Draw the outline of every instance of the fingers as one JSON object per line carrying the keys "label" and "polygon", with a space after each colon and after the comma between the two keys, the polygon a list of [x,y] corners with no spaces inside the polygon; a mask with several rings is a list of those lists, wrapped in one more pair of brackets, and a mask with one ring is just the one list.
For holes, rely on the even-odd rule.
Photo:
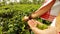
{"label": "fingers", "polygon": [[29,20],[28,23],[28,24],[32,30],[35,34],[56,34],[57,32],[55,28],[56,27],[53,27],[49,26],[48,29],[42,30],[37,28],[36,25],[39,24],[43,24],[37,21],[32,19],[33,20]]}
{"label": "fingers", "polygon": [[42,25],[43,25],[43,24],[35,20],[32,19],[28,21],[28,25],[31,27],[36,27],[38,25],[36,24]]}
{"label": "fingers", "polygon": [[37,23],[38,21],[31,19],[33,20],[29,20],[28,23],[28,24],[32,30],[35,34],[39,34],[43,31],[39,29],[35,26],[39,23]]}
{"label": "fingers", "polygon": [[28,25],[32,28],[32,27],[36,27],[37,24],[33,19],[28,21]]}

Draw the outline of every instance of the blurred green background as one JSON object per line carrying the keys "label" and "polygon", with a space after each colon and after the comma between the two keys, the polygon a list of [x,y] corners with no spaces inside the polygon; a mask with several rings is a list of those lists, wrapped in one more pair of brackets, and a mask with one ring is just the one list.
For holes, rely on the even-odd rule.
{"label": "blurred green background", "polygon": [[[31,0],[33,1],[25,0],[21,0],[18,2],[15,0],[14,2],[10,2],[10,0],[6,0],[8,1],[4,0],[2,1],[0,0],[0,30],[0,34],[34,34],[31,30],[27,23],[28,22],[23,22],[22,19],[24,16],[28,16],[33,12],[37,10],[39,8],[40,8],[44,1],[45,0]],[[50,22],[42,19],[38,17],[38,18],[35,19],[47,25],[51,24],[50,23]],[[6,2],[9,1],[9,3]]]}

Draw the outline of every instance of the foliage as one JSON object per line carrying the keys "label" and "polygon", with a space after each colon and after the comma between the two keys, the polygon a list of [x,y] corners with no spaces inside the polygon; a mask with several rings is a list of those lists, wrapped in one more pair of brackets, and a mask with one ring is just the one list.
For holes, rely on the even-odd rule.
{"label": "foliage", "polygon": [[[23,4],[12,3],[10,4],[1,6],[0,9],[0,26],[1,24],[0,30],[1,34],[32,34],[33,33],[29,27],[27,23],[27,22],[22,21],[22,19],[24,16],[28,16],[33,12],[37,10],[42,4],[37,4],[31,3],[33,4],[26,3],[28,4],[23,3],[25,4],[21,3]],[[49,25],[50,23],[50,22],[42,20],[43,19],[37,18],[35,19]],[[25,1],[24,0],[24,2],[25,2]]]}
{"label": "foliage", "polygon": [[2,29],[3,34],[30,34],[30,32],[31,34],[30,29],[28,25],[27,22],[23,22],[22,19],[25,15],[27,16],[38,9],[41,5],[36,4],[38,5],[32,4],[16,4],[12,5],[7,5],[0,7],[0,24],[1,24],[3,28]]}
{"label": "foliage", "polygon": [[2,26],[0,26],[0,34],[2,34]]}
{"label": "foliage", "polygon": [[[20,2],[19,0],[20,4],[39,4],[44,2],[44,0],[20,0]],[[13,3],[11,4],[15,3],[18,3],[17,0],[13,0],[15,1],[13,2],[9,0],[3,0],[2,4],[7,5],[5,4]],[[7,3],[8,2],[10,3]]]}
{"label": "foliage", "polygon": [[48,28],[48,26],[44,24],[43,25],[37,24],[36,28],[37,26],[39,30],[40,29],[43,30]]}

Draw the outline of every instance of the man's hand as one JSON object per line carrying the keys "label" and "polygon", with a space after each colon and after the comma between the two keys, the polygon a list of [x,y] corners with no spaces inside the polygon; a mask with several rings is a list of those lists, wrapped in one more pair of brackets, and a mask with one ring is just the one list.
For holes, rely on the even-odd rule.
{"label": "man's hand", "polygon": [[32,30],[35,34],[57,34],[57,31],[55,27],[49,26],[48,25],[48,29],[42,30],[37,28],[36,25],[38,24],[42,25],[43,24],[37,21],[32,19],[33,20],[29,20],[28,23],[28,24]]}

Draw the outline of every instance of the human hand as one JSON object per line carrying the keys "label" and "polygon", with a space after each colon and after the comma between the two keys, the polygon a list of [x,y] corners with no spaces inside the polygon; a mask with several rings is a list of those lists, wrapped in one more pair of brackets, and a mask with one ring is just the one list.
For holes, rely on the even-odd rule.
{"label": "human hand", "polygon": [[33,20],[29,20],[28,23],[28,24],[32,30],[35,34],[57,34],[58,33],[55,27],[51,26],[48,26],[48,28],[44,30],[39,29],[35,26],[38,24],[42,25],[43,24],[37,21],[32,19]]}

